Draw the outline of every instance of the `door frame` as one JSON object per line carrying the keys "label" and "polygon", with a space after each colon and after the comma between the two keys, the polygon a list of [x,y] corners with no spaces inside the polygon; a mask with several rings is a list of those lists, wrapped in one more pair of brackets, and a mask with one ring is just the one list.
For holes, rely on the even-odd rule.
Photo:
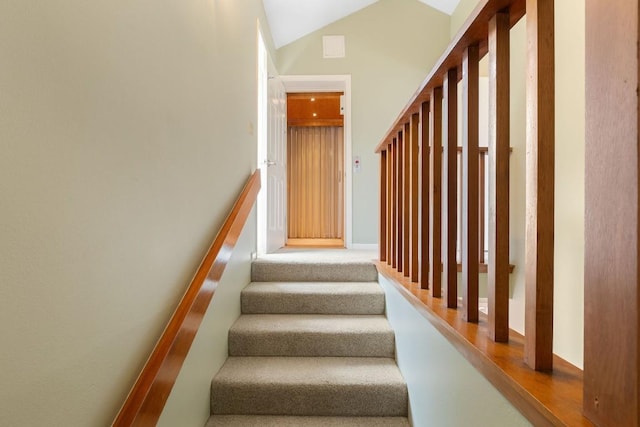
{"label": "door frame", "polygon": [[282,75],[280,77],[285,87],[286,93],[317,92],[343,92],[344,94],[344,169],[345,173],[344,186],[344,243],[346,248],[353,248],[352,235],[352,170],[351,166],[352,158],[352,138],[351,115],[351,75]]}

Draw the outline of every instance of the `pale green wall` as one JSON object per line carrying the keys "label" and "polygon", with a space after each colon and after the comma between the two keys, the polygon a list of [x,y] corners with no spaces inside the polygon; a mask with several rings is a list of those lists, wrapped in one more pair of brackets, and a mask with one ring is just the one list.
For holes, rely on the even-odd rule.
{"label": "pale green wall", "polygon": [[386,277],[379,275],[379,281],[386,293],[386,314],[395,332],[396,350],[396,359],[406,381],[409,395],[409,414],[413,427],[433,426],[515,427],[531,425],[515,407],[425,318],[425,314],[418,311],[412,303],[408,301]]}
{"label": "pale green wall", "polygon": [[[110,2],[8,0],[0,3],[0,277],[0,403],[0,425],[15,426],[43,425],[104,426],[111,422],[225,216],[256,162],[256,129],[256,18],[265,18],[261,0],[162,1]],[[255,226],[250,225],[233,275],[247,280],[249,250],[254,247]]]}
{"label": "pale green wall", "polygon": [[450,37],[452,38],[455,36],[479,2],[479,0],[459,0],[458,4],[451,16],[450,27]]}
{"label": "pale green wall", "polygon": [[[231,326],[240,315],[240,292],[250,281],[250,271],[246,267],[251,261],[251,253],[256,247],[254,227],[246,227],[239,240],[221,281],[217,288],[209,308],[205,316],[160,418],[158,426],[174,427],[178,426],[183,427],[189,426],[202,427],[210,415],[210,393],[211,381],[228,357],[228,333]],[[255,207],[248,220],[248,224],[256,224]]]}
{"label": "pale green wall", "polygon": [[[585,0],[567,0],[555,3],[556,83],[556,134],[555,237],[555,272],[554,352],[579,367],[583,366],[584,214],[584,119],[585,109],[584,80],[585,73],[584,56],[585,24],[584,16]],[[526,17],[511,30],[511,109],[511,144],[514,148],[511,158],[511,262],[516,265],[512,280],[512,298],[510,302],[510,324],[513,329],[524,332],[524,295],[525,159],[525,107]],[[478,2],[477,0],[462,0],[452,16],[450,35],[454,36]]]}
{"label": "pale green wall", "polygon": [[[379,160],[374,149],[448,44],[449,17],[415,0],[382,0],[377,3],[309,35],[278,50],[278,68],[281,75],[317,75],[348,74],[352,75],[352,122],[353,156],[361,156],[362,172],[353,174],[353,244],[372,244],[378,241],[378,198],[377,189]],[[322,35],[345,35],[346,59],[322,59]]]}

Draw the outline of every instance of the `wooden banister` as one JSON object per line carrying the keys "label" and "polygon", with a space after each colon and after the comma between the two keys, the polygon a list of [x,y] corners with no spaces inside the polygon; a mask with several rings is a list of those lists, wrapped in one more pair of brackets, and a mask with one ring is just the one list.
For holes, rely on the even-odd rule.
{"label": "wooden banister", "polygon": [[145,365],[113,423],[116,427],[133,426],[151,426],[156,425],[202,320],[253,206],[260,188],[260,171],[256,170],[250,177],[202,262]]}
{"label": "wooden banister", "polygon": [[[510,57],[509,30],[527,13],[527,44],[526,95],[526,225],[524,278],[525,298],[525,336],[519,338],[519,364],[525,363],[534,371],[551,371],[555,359],[553,353],[554,193],[554,105],[554,0],[480,0],[477,7],[396,119],[375,150],[388,159],[393,154],[395,171],[392,197],[380,197],[389,205],[380,209],[398,213],[383,229],[393,231],[387,240],[394,241],[395,261],[387,270],[396,271],[388,277],[413,287],[415,276],[408,280],[410,263],[407,257],[415,246],[419,247],[419,290],[431,289],[429,303],[458,321],[471,324],[480,322],[479,305],[479,272],[487,272],[489,315],[481,320],[489,324],[481,328],[490,344],[503,343],[509,348],[514,335],[509,329],[509,274],[513,267],[509,263],[509,237]],[[479,147],[479,60],[489,54],[489,114],[488,147]],[[414,130],[419,133],[419,177],[414,177],[408,144],[412,144]],[[414,225],[408,211],[412,206],[420,206],[419,224]],[[457,270],[462,270],[462,311],[457,293]],[[457,117],[457,91],[460,80],[462,93],[461,118]],[[411,238],[410,230],[419,229],[418,245]],[[457,126],[460,121],[462,133],[458,139]],[[413,182],[420,183],[419,191],[413,187]],[[582,388],[581,379],[572,383]],[[389,191],[388,186],[381,186],[381,191]],[[458,252],[462,265],[456,264]],[[443,288],[447,294],[444,302],[442,293]]]}

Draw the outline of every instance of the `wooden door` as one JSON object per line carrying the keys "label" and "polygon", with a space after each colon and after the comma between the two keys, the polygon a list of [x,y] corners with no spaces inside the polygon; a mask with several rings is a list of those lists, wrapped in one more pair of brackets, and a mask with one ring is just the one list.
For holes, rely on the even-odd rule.
{"label": "wooden door", "polygon": [[291,126],[288,133],[287,160],[288,202],[288,244],[344,245],[343,235],[344,231],[343,206],[344,193],[343,172],[344,159],[343,154],[343,126],[323,126],[307,127]]}

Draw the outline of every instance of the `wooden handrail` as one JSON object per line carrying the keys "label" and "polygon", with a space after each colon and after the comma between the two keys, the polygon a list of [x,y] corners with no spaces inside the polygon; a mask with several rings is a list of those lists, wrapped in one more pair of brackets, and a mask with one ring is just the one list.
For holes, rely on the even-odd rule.
{"label": "wooden handrail", "polygon": [[155,426],[162,411],[199,327],[251,210],[255,203],[260,187],[260,170],[256,170],[249,179],[221,228],[182,298],[113,423],[113,426]]}

